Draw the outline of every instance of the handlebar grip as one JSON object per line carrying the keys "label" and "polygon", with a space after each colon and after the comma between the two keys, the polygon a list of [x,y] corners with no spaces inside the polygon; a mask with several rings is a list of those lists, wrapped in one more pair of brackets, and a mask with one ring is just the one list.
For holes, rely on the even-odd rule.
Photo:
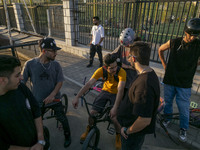
{"label": "handlebar grip", "polygon": [[54,99],[53,102],[60,102],[62,100],[60,99]]}

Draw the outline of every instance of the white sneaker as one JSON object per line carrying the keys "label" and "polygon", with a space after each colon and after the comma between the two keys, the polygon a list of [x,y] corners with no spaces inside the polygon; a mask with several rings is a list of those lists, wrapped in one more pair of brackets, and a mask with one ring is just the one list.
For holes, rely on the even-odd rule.
{"label": "white sneaker", "polygon": [[186,142],[187,140],[187,134],[185,129],[181,128],[179,134],[179,140],[182,142]]}
{"label": "white sneaker", "polygon": [[162,122],[165,127],[167,128],[171,122],[172,121],[167,120],[169,121],[164,121]]}

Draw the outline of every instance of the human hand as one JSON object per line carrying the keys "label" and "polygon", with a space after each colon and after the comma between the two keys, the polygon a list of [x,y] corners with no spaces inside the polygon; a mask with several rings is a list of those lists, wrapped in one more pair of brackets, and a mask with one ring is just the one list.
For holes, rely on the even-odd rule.
{"label": "human hand", "polygon": [[79,101],[79,98],[75,97],[75,98],[72,102],[73,107],[76,109],[77,109]]}
{"label": "human hand", "polygon": [[53,101],[55,98],[56,97],[50,95],[42,101],[46,104],[53,102]]}
{"label": "human hand", "polygon": [[37,143],[31,147],[30,150],[43,150],[43,145],[42,145],[38,143]]}
{"label": "human hand", "polygon": [[124,128],[126,127],[122,127],[121,130],[121,134],[126,140],[128,137],[129,136],[124,133]]}
{"label": "human hand", "polygon": [[114,106],[110,111],[110,117],[113,118],[115,117],[117,113],[117,110]]}

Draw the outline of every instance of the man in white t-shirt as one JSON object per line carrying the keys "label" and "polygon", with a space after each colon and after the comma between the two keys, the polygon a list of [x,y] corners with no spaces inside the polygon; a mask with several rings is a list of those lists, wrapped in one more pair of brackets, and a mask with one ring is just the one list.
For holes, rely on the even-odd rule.
{"label": "man in white t-shirt", "polygon": [[99,58],[100,64],[100,68],[103,64],[102,55],[102,49],[104,37],[104,29],[99,23],[99,18],[100,17],[97,16],[93,17],[93,22],[94,26],[93,26],[91,31],[92,37],[92,39],[90,43],[90,60],[88,65],[86,66],[88,67],[92,67],[93,62],[96,51],[97,53]]}

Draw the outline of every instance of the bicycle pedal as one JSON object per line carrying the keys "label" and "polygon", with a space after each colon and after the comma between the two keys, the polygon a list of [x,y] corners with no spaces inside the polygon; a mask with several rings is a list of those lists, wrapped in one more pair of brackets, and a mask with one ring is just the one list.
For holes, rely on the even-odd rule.
{"label": "bicycle pedal", "polygon": [[109,134],[114,135],[115,131],[115,128],[111,127],[110,127],[107,129]]}

